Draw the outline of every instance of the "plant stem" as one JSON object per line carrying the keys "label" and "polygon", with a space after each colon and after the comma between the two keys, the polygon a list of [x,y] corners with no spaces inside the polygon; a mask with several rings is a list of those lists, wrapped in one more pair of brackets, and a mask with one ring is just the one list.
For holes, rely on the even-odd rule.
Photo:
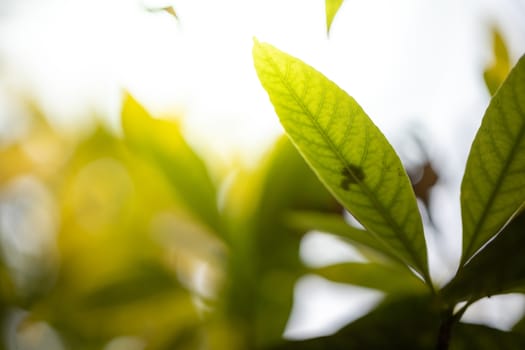
{"label": "plant stem", "polygon": [[452,314],[444,319],[440,326],[437,340],[436,349],[437,350],[448,350],[451,336],[452,326],[454,322],[454,318]]}
{"label": "plant stem", "polygon": [[449,348],[453,325],[459,321],[465,312],[472,302],[473,301],[469,301],[455,313],[453,312],[454,308],[453,307],[447,310],[446,314],[440,326],[436,346],[436,350],[448,350]]}

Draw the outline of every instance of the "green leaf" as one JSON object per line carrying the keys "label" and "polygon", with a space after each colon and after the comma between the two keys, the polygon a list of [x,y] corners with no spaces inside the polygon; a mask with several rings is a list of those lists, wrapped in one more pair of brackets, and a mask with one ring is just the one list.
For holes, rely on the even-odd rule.
{"label": "green leaf", "polygon": [[364,227],[391,248],[392,252],[424,276],[426,281],[430,281],[427,264],[426,249],[421,219],[413,192],[407,175],[396,153],[383,135],[352,97],[313,68],[299,60],[267,44],[255,41],[253,52],[257,73],[262,84],[268,93],[283,126],[297,148],[321,180],[338,200],[359,220]]}
{"label": "green leaf", "polygon": [[332,265],[315,269],[311,271],[331,281],[350,284],[380,290],[390,294],[415,294],[428,292],[428,290],[423,282],[405,269],[400,269],[398,266],[375,263],[343,263]]}
{"label": "green leaf", "polygon": [[523,292],[525,285],[525,260],[523,256],[523,249],[525,242],[525,212],[517,217],[493,240],[487,246],[471,259],[443,289],[442,293],[445,298],[452,302],[464,300],[474,301],[483,297],[512,292]]}
{"label": "green leaf", "polygon": [[486,86],[492,96],[494,95],[498,88],[503,82],[509,73],[511,66],[508,51],[504,40],[501,34],[497,29],[493,29],[492,33],[493,41],[493,62],[488,66],[486,68],[483,75]]}
{"label": "green leaf", "polygon": [[525,314],[523,314],[521,319],[512,327],[512,331],[520,334],[525,336]]}
{"label": "green leaf", "polygon": [[144,155],[156,164],[167,177],[179,198],[194,215],[216,231],[220,232],[219,216],[217,206],[217,197],[216,190],[205,164],[186,142],[177,124],[171,121],[152,118],[146,110],[131,95],[126,94],[122,110],[122,122],[125,138],[136,151]]}
{"label": "green leaf", "polygon": [[327,35],[330,31],[330,29],[334,18],[343,2],[343,0],[325,0],[326,23],[327,29]]}
{"label": "green leaf", "polygon": [[316,230],[332,234],[340,238],[344,241],[350,243],[358,248],[370,249],[379,254],[392,260],[403,262],[396,256],[391,253],[391,250],[373,235],[365,230],[353,227],[346,223],[341,215],[331,214],[309,211],[292,212],[288,216],[288,221],[290,226],[305,232],[312,230]]}
{"label": "green leaf", "polygon": [[462,265],[466,262],[473,254],[502,229],[509,219],[525,204],[525,57],[524,55],[517,64],[491,101],[472,145],[461,187],[461,201],[463,225],[463,246]]}

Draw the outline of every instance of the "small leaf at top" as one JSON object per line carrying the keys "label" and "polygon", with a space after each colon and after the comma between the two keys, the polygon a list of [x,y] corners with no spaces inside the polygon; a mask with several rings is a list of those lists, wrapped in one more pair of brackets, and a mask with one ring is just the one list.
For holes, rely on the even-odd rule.
{"label": "small leaf at top", "polygon": [[510,70],[511,66],[508,51],[504,40],[501,34],[497,29],[493,29],[492,33],[493,41],[493,61],[485,70],[483,75],[485,82],[485,84],[491,95],[494,95],[498,87],[500,86],[507,76]]}
{"label": "small leaf at top", "polygon": [[334,18],[343,2],[343,0],[325,0],[326,25],[327,27],[327,35],[330,31],[330,29]]}
{"label": "small leaf at top", "polygon": [[174,17],[174,18],[178,20],[179,18],[177,13],[173,6],[165,6],[167,7],[153,8],[146,8],[147,11],[155,13],[156,12],[160,12],[162,11],[167,13]]}
{"label": "small leaf at top", "polygon": [[525,203],[525,56],[523,56],[509,75],[489,104],[481,125],[473,142],[467,162],[466,168],[461,187],[461,200],[463,227],[463,247],[462,264],[466,263],[473,254],[502,229],[509,220]]}
{"label": "small leaf at top", "polygon": [[312,67],[268,44],[256,42],[253,51],[255,65],[260,81],[268,93],[283,126],[297,148],[324,184],[367,230],[376,235],[394,254],[421,274],[429,283],[426,248],[421,219],[413,192],[407,175],[396,153],[383,135],[352,97]]}

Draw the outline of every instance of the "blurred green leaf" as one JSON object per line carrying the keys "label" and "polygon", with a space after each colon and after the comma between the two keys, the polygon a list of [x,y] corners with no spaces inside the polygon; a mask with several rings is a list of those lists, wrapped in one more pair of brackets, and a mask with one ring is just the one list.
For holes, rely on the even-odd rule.
{"label": "blurred green leaf", "polygon": [[525,214],[523,213],[517,217],[493,240],[467,263],[449,283],[443,289],[442,293],[444,297],[453,302],[464,300],[473,301],[488,296],[516,291],[525,291],[525,260],[523,254],[523,247],[525,247]]}
{"label": "blurred green leaf", "polygon": [[326,23],[327,29],[327,34],[330,32],[331,26],[334,18],[343,2],[343,0],[325,0]]}
{"label": "blurred green leaf", "polygon": [[189,210],[216,232],[221,232],[217,203],[217,195],[215,186],[204,163],[188,144],[185,140],[177,124],[167,120],[154,119],[148,113],[131,95],[127,94],[123,103],[122,114],[122,122],[125,138],[137,152],[141,152],[151,159],[165,174],[173,186],[174,191],[178,194]]}
{"label": "blurred green leaf", "polygon": [[[45,317],[70,343],[87,345],[107,342],[116,336],[131,335],[142,337],[155,348],[153,344],[162,343],[180,333],[188,327],[198,327],[200,321],[197,314],[189,293],[179,288],[166,289],[159,291],[154,291],[143,286],[133,286],[133,291],[122,289],[126,284],[119,285],[115,284],[103,286],[107,290],[82,291],[57,293],[49,297],[45,304],[41,304],[32,311],[35,318]],[[119,295],[125,299],[120,302]],[[104,297],[110,298],[105,301]],[[111,304],[111,300],[116,303]]]}
{"label": "blurred green leaf", "polygon": [[[332,234],[340,238],[344,241],[350,243],[358,248],[363,252],[363,248],[370,249],[384,257],[403,263],[404,262],[390,252],[392,251],[373,235],[365,230],[353,227],[346,223],[342,215],[330,214],[315,212],[302,211],[298,212],[293,212],[288,215],[290,226],[305,231],[316,230]],[[369,254],[364,254],[368,256]]]}
{"label": "blurred green leaf", "polygon": [[525,135],[525,55],[519,61],[491,101],[472,145],[461,187],[461,201],[463,225],[463,246],[462,265],[488,241],[501,230],[508,221],[525,203]]}
{"label": "blurred green leaf", "polygon": [[[298,209],[343,213],[341,208],[312,172],[287,138],[282,137],[277,142],[260,163],[260,167],[254,173],[241,173],[233,185],[228,194],[224,212],[228,219],[231,238],[230,271],[231,283],[228,288],[229,313],[240,320],[237,329],[247,328],[246,334],[256,334],[250,338],[259,345],[280,339],[287,323],[293,302],[294,285],[297,279],[304,271],[298,254],[302,231],[290,228],[286,220],[286,213]],[[256,346],[252,343],[244,347]]]}
{"label": "blurred green leaf", "polygon": [[12,276],[9,270],[4,261],[4,257],[0,253],[0,315],[2,314],[2,310],[4,310],[9,304],[14,302],[14,296],[15,288],[13,284]]}
{"label": "blurred green leaf", "polygon": [[391,248],[392,252],[424,276],[426,281],[431,282],[428,270],[425,239],[421,219],[409,179],[396,153],[383,135],[353,98],[313,68],[268,44],[256,42],[253,49],[255,65],[260,81],[268,93],[283,126],[297,148],[322,181],[333,194],[354,216],[369,231]]}
{"label": "blurred green leaf", "polygon": [[112,279],[84,297],[84,306],[91,309],[97,308],[122,307],[143,299],[155,297],[159,295],[175,291],[181,288],[180,284],[174,273],[158,263],[145,261],[143,262],[137,262],[127,268]]}
{"label": "blurred green leaf", "polygon": [[[0,258],[0,330],[5,333],[6,322],[9,308],[13,306],[11,299],[6,295],[11,293],[5,289],[11,289],[9,278],[6,271],[2,268],[1,257]],[[0,350],[6,350],[5,337],[0,337]]]}
{"label": "blurred green leaf", "polygon": [[[100,349],[113,338],[124,335],[134,335],[142,338],[155,349],[169,337],[173,337],[187,327],[196,327],[200,322],[190,292],[182,288],[177,273],[181,263],[190,261],[193,252],[186,248],[184,256],[169,243],[162,241],[157,226],[159,213],[176,217],[180,214],[173,196],[169,194],[170,185],[152,164],[130,150],[126,143],[110,134],[104,128],[98,128],[77,146],[70,156],[63,172],[53,185],[58,188],[57,207],[61,210],[57,246],[61,265],[57,275],[48,276],[54,283],[42,292],[40,298],[25,306],[33,319],[47,321],[60,332],[68,348],[79,349]],[[171,236],[190,234],[182,227],[169,227]],[[171,259],[175,260],[174,267],[167,262]]]}
{"label": "blurred green leaf", "polygon": [[511,68],[510,60],[507,48],[504,40],[499,30],[494,28],[492,32],[493,58],[493,62],[488,66],[486,68],[483,75],[486,86],[492,96],[494,95],[507,76]]}
{"label": "blurred green leaf", "polygon": [[[251,257],[256,259],[257,268],[260,272],[260,284],[258,285],[263,303],[259,306],[265,316],[260,319],[259,327],[274,329],[275,335],[279,326],[279,336],[284,331],[293,302],[293,294],[295,281],[303,271],[298,255],[300,240],[303,232],[290,229],[286,222],[286,213],[298,209],[314,210],[324,212],[337,212],[342,213],[341,208],[330,193],[325,189],[287,138],[281,138],[263,166],[260,191],[260,196],[257,202],[257,209],[251,219],[255,235],[255,254]],[[271,304],[275,305],[272,313],[268,308]]]}
{"label": "blurred green leaf", "polygon": [[523,335],[525,336],[525,313],[524,313],[521,319],[513,326],[512,331]]}
{"label": "blurred green leaf", "polygon": [[424,282],[406,270],[396,265],[388,265],[377,263],[352,263],[342,263],[323,267],[311,270],[312,272],[334,282],[345,283],[379,290],[391,294],[415,294],[428,292],[428,288],[425,286]]}

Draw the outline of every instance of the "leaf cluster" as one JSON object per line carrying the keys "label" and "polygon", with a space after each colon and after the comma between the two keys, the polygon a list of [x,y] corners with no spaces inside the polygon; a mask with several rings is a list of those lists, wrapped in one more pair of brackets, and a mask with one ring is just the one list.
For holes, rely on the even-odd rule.
{"label": "leaf cluster", "polygon": [[[315,271],[328,279],[381,290],[388,294],[386,301],[370,314],[344,328],[333,336],[296,343],[291,348],[363,348],[470,348],[480,338],[504,339],[509,348],[519,348],[523,342],[519,335],[458,323],[464,311],[476,300],[491,295],[522,291],[524,280],[523,244],[525,225],[523,210],[525,203],[525,56],[521,58],[492,98],[471,148],[461,186],[461,203],[463,227],[463,253],[458,271],[448,284],[440,288],[434,286],[428,269],[427,254],[422,222],[412,188],[398,156],[384,136],[354,99],[314,68],[268,44],[255,40],[253,54],[257,73],[289,138],[327,189],[363,226],[364,230],[351,227],[341,220],[314,213],[298,213],[292,218],[296,223],[337,234],[360,248],[376,252],[367,263],[352,263],[322,268]],[[467,303],[461,310],[455,310],[459,302]]]}

